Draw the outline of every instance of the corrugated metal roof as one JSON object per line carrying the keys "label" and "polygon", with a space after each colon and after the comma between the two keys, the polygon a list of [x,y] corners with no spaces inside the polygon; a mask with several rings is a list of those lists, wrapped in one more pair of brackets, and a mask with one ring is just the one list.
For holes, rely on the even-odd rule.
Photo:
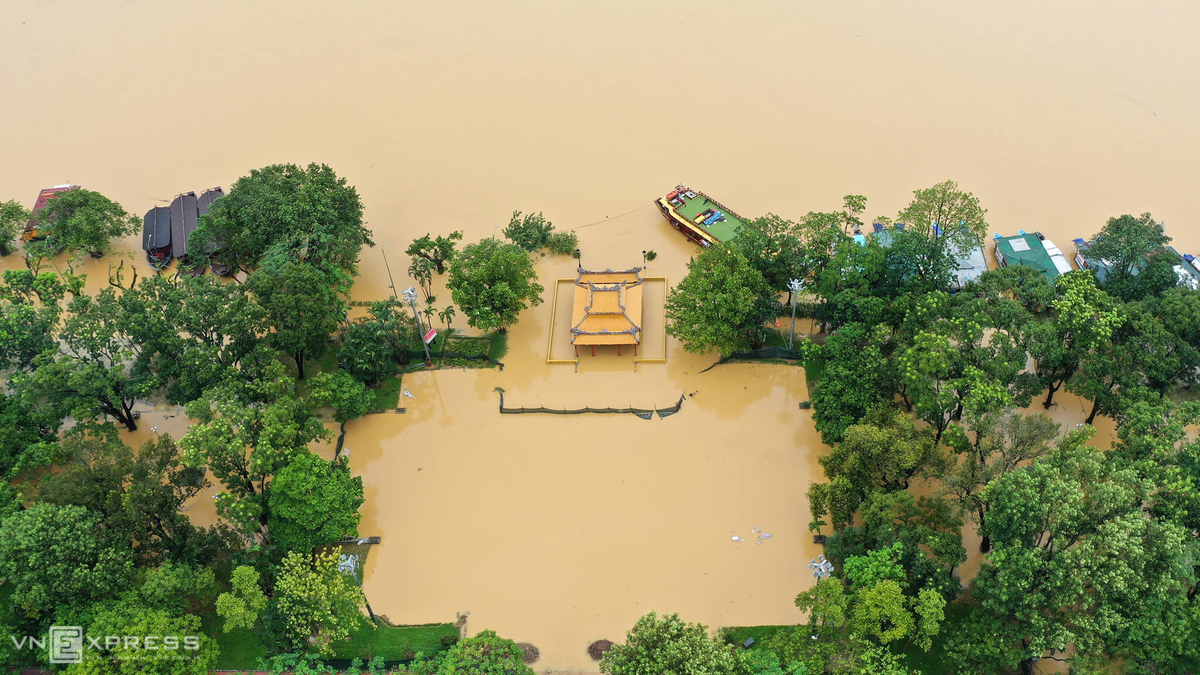
{"label": "corrugated metal roof", "polygon": [[197,198],[194,192],[179,194],[172,203],[170,208],[171,212],[172,244],[174,257],[181,258],[186,255],[188,238],[198,225],[198,213]]}
{"label": "corrugated metal roof", "polygon": [[150,251],[171,246],[172,224],[171,211],[168,207],[160,207],[151,208],[144,216],[143,241],[143,250]]}

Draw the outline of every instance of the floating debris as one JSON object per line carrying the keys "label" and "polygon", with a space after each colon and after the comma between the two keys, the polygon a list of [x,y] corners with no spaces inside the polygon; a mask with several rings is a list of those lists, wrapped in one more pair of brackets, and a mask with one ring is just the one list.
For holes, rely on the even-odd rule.
{"label": "floating debris", "polygon": [[406,389],[403,391],[403,395],[408,398],[415,398],[415,397],[411,392],[410,390]]}

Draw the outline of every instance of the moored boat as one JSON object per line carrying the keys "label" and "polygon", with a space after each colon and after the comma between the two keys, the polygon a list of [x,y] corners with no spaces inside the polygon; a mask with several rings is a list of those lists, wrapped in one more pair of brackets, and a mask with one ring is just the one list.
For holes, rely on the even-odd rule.
{"label": "moored boat", "polygon": [[996,233],[993,238],[995,242],[994,255],[998,264],[1003,268],[1016,263],[1038,269],[1049,282],[1058,276],[1072,271],[1071,263],[1052,241],[1039,232],[1030,234],[1018,229],[1018,235],[1004,237]]}
{"label": "moored boat", "polygon": [[41,190],[32,210],[32,217],[26,225],[21,237],[22,241],[26,242],[44,239],[46,234],[38,230],[36,226],[38,213],[46,207],[49,200],[53,199],[58,194],[73,190],[80,189],[80,186],[68,184],[63,184]]}
{"label": "moored boat", "polygon": [[675,189],[656,201],[660,211],[670,224],[692,242],[705,247],[735,238],[747,221],[727,207],[702,192],[689,189],[683,185],[678,185]]}
{"label": "moored boat", "polygon": [[[209,213],[214,202],[225,196],[222,188],[218,186],[205,190],[199,197],[197,203],[199,217],[203,217]],[[214,260],[210,262],[210,268],[217,276],[228,276],[233,273],[233,269],[230,265],[217,262]],[[208,253],[214,253],[215,249]]]}
{"label": "moored boat", "polygon": [[169,207],[158,206],[151,209],[144,215],[143,236],[143,248],[146,253],[147,260],[154,269],[160,270],[169,264],[173,256],[172,245],[172,213]]}
{"label": "moored boat", "polygon": [[171,204],[172,250],[174,257],[180,260],[180,269],[192,275],[202,274],[205,268],[204,264],[197,265],[188,258],[188,243],[190,235],[198,225],[199,213],[198,200],[194,192],[179,194]]}

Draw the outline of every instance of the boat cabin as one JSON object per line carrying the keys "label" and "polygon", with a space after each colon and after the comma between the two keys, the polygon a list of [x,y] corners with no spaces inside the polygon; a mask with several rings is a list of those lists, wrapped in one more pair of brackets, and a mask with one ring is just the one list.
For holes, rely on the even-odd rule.
{"label": "boat cabin", "polygon": [[193,191],[176,196],[171,205],[171,241],[174,257],[182,259],[187,255],[188,247],[188,238],[198,225],[199,214],[197,197]]}
{"label": "boat cabin", "polygon": [[173,256],[172,243],[172,213],[169,207],[158,206],[151,209],[144,215],[143,236],[143,248],[146,253],[147,260],[154,269],[161,270],[170,262]]}
{"label": "boat cabin", "polygon": [[997,263],[1002,267],[1013,265],[1026,265],[1039,270],[1046,279],[1052,282],[1057,276],[1073,271],[1070,263],[1054,243],[1039,232],[1030,234],[1018,229],[1018,235],[1004,237],[998,234],[994,235],[995,246],[994,253]]}

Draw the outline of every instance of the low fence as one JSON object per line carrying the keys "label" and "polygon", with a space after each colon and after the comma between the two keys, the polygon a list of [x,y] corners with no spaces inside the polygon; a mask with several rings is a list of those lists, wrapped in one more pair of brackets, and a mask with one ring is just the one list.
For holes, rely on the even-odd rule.
{"label": "low fence", "polygon": [[588,406],[576,409],[566,409],[548,408],[544,406],[532,407],[506,407],[504,403],[504,391],[499,391],[500,399],[499,410],[501,414],[531,414],[538,413],[564,415],[585,414],[631,414],[643,419],[650,420],[656,412],[661,419],[679,412],[685,397],[681,395],[679,399],[674,405],[661,408],[656,407],[648,409],[628,407],[622,408],[605,407],[601,408],[592,408]]}
{"label": "low fence", "polygon": [[716,366],[732,360],[804,360],[801,350],[773,346],[761,348],[747,352],[736,352],[720,359],[700,373],[706,372]]}
{"label": "low fence", "polygon": [[[430,351],[430,359],[453,358],[475,361],[486,361],[498,366],[502,371],[504,367],[503,363],[491,358],[485,354],[467,354],[459,352],[445,351]],[[412,361],[422,362],[425,356],[424,351],[408,350],[403,353]]]}

